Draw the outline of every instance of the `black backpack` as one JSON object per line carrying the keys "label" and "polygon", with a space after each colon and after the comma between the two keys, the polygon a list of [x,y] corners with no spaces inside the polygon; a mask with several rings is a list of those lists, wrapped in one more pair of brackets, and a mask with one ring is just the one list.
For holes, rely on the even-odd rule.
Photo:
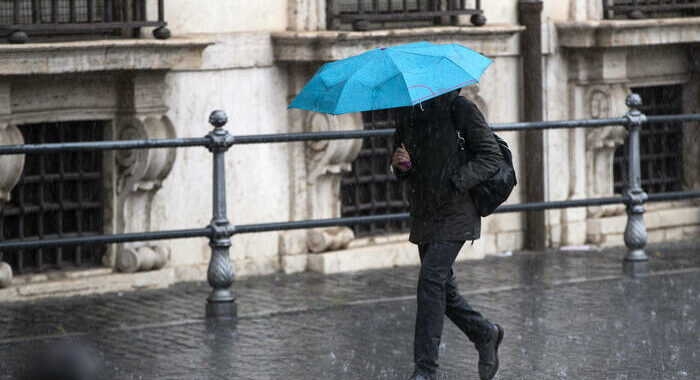
{"label": "black backpack", "polygon": [[[503,155],[503,159],[499,164],[498,170],[489,178],[470,189],[470,193],[474,202],[476,208],[480,216],[483,217],[490,215],[497,207],[507,200],[517,182],[516,176],[512,160],[512,154],[506,142],[494,133],[495,138]],[[457,125],[454,121],[453,123],[457,129],[458,141],[458,146],[460,150],[465,151],[460,160],[462,162],[469,160],[469,152],[466,151],[464,140],[461,136]]]}

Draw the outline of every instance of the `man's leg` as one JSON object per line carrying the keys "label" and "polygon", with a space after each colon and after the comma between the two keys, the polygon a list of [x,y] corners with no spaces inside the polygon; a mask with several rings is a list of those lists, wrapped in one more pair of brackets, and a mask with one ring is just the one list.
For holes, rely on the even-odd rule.
{"label": "man's leg", "polygon": [[444,241],[419,246],[419,252],[421,256],[421,265],[417,293],[417,307],[414,346],[414,359],[417,373],[430,378],[435,378],[437,371],[438,350],[440,342],[446,308],[447,284],[454,261],[464,242]]}
{"label": "man's leg", "polygon": [[446,284],[446,315],[474,344],[480,345],[490,340],[493,334],[493,325],[478,312],[471,308],[467,301],[460,295],[458,290],[457,285],[452,269],[450,269],[448,280]]}
{"label": "man's leg", "polygon": [[504,331],[500,326],[492,324],[479,313],[472,309],[464,298],[459,294],[452,270],[450,270],[450,275],[446,285],[446,314],[468,337],[475,345],[479,354],[479,363],[478,367],[480,379],[485,380],[492,380],[498,370],[499,365],[498,354],[498,348],[503,338]]}

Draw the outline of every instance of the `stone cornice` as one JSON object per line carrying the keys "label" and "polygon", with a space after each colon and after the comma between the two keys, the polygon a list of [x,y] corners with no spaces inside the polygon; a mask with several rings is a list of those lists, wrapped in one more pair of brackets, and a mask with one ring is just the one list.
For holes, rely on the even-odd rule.
{"label": "stone cornice", "polygon": [[465,45],[487,56],[514,56],[519,54],[519,41],[518,36],[525,28],[518,25],[488,25],[482,27],[448,26],[369,31],[332,31],[278,32],[272,34],[275,60],[285,62],[328,62],[346,58],[377,47],[423,41],[427,41],[439,43],[457,43]]}
{"label": "stone cornice", "polygon": [[636,20],[612,20],[569,22],[557,22],[558,39],[560,46],[568,48],[593,48],[622,47],[646,45],[654,45],[688,43],[697,43],[700,39],[700,17],[689,17],[685,18],[675,18]]}
{"label": "stone cornice", "polygon": [[168,40],[137,39],[123,40],[102,40],[52,43],[30,43],[18,45],[0,44],[0,75],[58,74],[88,72],[126,70],[155,70],[188,69],[200,67],[202,63],[202,51],[213,42],[209,40],[194,38],[172,38]]}

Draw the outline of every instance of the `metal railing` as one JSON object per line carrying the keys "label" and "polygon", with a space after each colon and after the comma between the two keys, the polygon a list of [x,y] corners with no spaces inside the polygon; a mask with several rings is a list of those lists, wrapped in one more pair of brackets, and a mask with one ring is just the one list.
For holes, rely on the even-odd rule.
{"label": "metal railing", "polygon": [[332,30],[342,29],[348,25],[355,30],[384,29],[407,26],[406,22],[426,22],[430,25],[440,25],[445,24],[458,25],[460,15],[471,15],[470,22],[476,26],[481,26],[487,23],[481,8],[481,0],[475,0],[475,6],[468,5],[466,0],[327,0],[327,29]]}
{"label": "metal railing", "polygon": [[[225,153],[234,145],[327,140],[356,139],[379,136],[391,136],[395,129],[252,135],[233,136],[222,127],[228,122],[224,111],[213,111],[209,119],[215,129],[203,137],[147,140],[133,140],[0,146],[0,155],[43,153],[67,151],[95,151],[203,146],[213,153],[213,216],[209,225],[199,228],[164,231],[116,234],[22,241],[0,241],[0,251],[5,251],[96,244],[124,243],[128,242],[203,237],[209,238],[212,252],[207,275],[208,282],[213,289],[207,301],[207,317],[222,317],[236,315],[235,299],[229,289],[235,279],[229,253],[232,235],[248,233],[340,226],[380,222],[408,220],[408,213],[241,225],[233,225],[226,216]],[[628,217],[624,238],[628,251],[623,264],[624,273],[631,276],[644,276],[649,270],[648,259],[644,252],[647,239],[646,227],[643,220],[644,204],[650,202],[700,198],[700,190],[653,194],[648,197],[640,187],[639,132],[643,124],[674,121],[679,122],[700,121],[700,114],[653,116],[647,117],[640,112],[641,98],[636,93],[627,97],[626,103],[630,109],[624,117],[601,119],[508,123],[491,125],[494,131],[519,131],[543,129],[590,128],[609,126],[625,126],[628,130],[627,143],[629,147],[629,174],[630,182],[623,196],[504,205],[496,209],[498,213],[594,206],[610,204],[626,204]]]}
{"label": "metal railing", "polygon": [[613,19],[621,16],[625,16],[632,19],[671,17],[695,16],[700,14],[700,0],[603,0],[604,12],[605,19]]}
{"label": "metal railing", "polygon": [[170,31],[166,28],[167,24],[164,19],[164,0],[157,0],[157,20],[148,20],[147,13],[147,0],[0,0],[0,36],[5,36],[10,43],[23,43],[28,41],[30,35],[51,36],[77,34],[110,34],[122,36],[139,37],[141,27],[154,27],[153,35],[160,39],[166,39],[170,37]]}

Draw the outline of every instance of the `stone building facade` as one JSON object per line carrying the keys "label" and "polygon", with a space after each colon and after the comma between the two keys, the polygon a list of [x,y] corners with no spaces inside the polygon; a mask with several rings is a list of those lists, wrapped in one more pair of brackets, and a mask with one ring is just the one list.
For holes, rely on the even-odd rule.
{"label": "stone building facade", "polygon": [[[208,133],[207,115],[216,108],[229,114],[228,130],[234,135],[360,129],[391,123],[386,114],[329,116],[287,109],[287,105],[322,64],[378,47],[420,41],[464,44],[495,60],[479,84],[463,90],[484,112],[490,123],[516,122],[523,119],[521,36],[530,32],[520,24],[517,0],[483,3],[486,25],[474,26],[467,15],[429,25],[399,24],[367,30],[337,27],[327,15],[329,0],[205,1],[171,0],[165,2],[165,18],[172,36],[162,41],[142,32],[139,39],[70,38],[52,39],[31,38],[23,44],[0,43],[0,144],[48,141],[52,138],[105,139],[200,137]],[[632,19],[611,16],[601,0],[544,1],[541,25],[545,120],[618,117],[627,112],[623,101],[630,90],[640,91],[655,107],[652,112],[700,113],[700,17],[677,14]],[[28,215],[32,206],[47,219],[78,218],[79,233],[114,233],[192,228],[208,225],[211,214],[211,155],[203,148],[122,152],[72,158],[0,156],[0,217],[8,223],[35,223],[36,215],[19,220],[11,215]],[[363,183],[368,191],[402,191],[387,178],[388,164],[362,179],[360,159],[375,165],[386,160],[388,147],[353,139],[327,142],[235,146],[227,155],[228,214],[233,224],[339,217],[362,209],[366,214],[405,210],[399,195],[360,201],[345,194],[348,187]],[[79,294],[168,285],[178,281],[204,280],[210,251],[205,238],[116,245],[86,251],[4,253],[0,258],[0,301],[54,295]],[[416,247],[408,243],[405,223],[367,231],[346,227],[239,235],[232,238],[231,256],[237,276],[311,270],[328,273],[419,263]],[[621,127],[544,131],[545,167],[542,183],[548,201],[612,195],[623,178],[614,167],[621,163],[625,130]],[[660,190],[700,189],[699,126],[690,124],[676,128],[666,126],[648,138],[664,142],[649,142],[648,187],[660,182]],[[546,215],[546,246],[553,247],[572,245],[621,245],[626,218],[622,205],[548,211]],[[649,204],[645,219],[651,242],[690,239],[700,237],[700,203],[686,201]],[[484,219],[482,239],[465,246],[458,259],[477,259],[489,254],[523,249],[526,223],[522,214],[498,214]],[[528,175],[521,164],[529,155],[520,132],[502,133],[514,152],[515,164],[521,179]],[[45,203],[21,192],[50,177],[64,182],[58,187],[37,185]],[[508,203],[527,202],[526,192],[517,187]],[[76,169],[71,174],[61,165],[48,175],[52,160],[64,161]],[[93,173],[69,160],[93,160]],[[66,265],[60,268],[50,259],[63,254]],[[147,1],[148,15],[155,13],[156,1]],[[67,182],[89,179],[92,184],[72,185]],[[63,192],[78,192],[77,200]],[[649,173],[663,171],[660,179]],[[84,127],[88,132],[70,133]]]}

